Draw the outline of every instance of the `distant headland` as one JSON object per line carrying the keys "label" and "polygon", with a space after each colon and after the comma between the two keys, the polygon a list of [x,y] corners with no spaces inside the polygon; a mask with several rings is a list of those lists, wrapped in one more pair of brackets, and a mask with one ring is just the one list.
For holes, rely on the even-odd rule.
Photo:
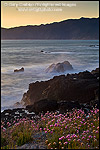
{"label": "distant headland", "polygon": [[1,28],[1,39],[4,40],[25,39],[29,39],[52,40],[87,40],[98,40],[99,38],[99,18],[86,18],[82,17],[79,19],[72,19],[64,20],[60,22],[54,22],[49,24],[43,25],[45,24],[37,25],[30,25],[17,27],[9,28],[10,29],[5,28]]}

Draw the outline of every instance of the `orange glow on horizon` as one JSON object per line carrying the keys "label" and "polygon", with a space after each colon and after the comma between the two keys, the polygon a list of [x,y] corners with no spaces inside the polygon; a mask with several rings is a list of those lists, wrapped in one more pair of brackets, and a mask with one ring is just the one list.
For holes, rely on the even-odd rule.
{"label": "orange glow on horizon", "polygon": [[[78,19],[82,17],[91,18],[98,18],[99,14],[99,1],[57,1],[36,1],[1,1],[1,26],[7,28],[15,27],[18,26],[35,25],[45,24],[49,23],[58,22],[69,19]],[[76,6],[70,7],[65,6],[57,7],[59,6],[51,7],[45,7],[47,10],[47,8],[59,9],[62,9],[62,11],[38,11],[40,12],[32,11],[18,11],[19,9],[17,8],[21,8],[21,7],[9,6],[11,4],[15,4],[19,2],[23,4],[28,3],[33,4],[37,3],[36,2],[41,4],[42,3],[47,3],[47,4],[52,2],[52,4],[66,3],[67,4],[76,4]],[[36,8],[37,7],[28,7],[27,8]],[[44,7],[40,7],[41,8],[45,8]],[[24,8],[26,8],[27,7],[23,7]],[[8,6],[6,6],[7,4]],[[37,8],[40,8],[38,7]]]}

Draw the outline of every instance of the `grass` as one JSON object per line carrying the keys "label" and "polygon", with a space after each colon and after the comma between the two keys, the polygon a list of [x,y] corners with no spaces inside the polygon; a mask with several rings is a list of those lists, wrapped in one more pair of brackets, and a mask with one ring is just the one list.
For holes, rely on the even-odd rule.
{"label": "grass", "polygon": [[47,146],[48,149],[99,149],[99,109],[95,108],[94,107],[92,111],[91,109],[87,116],[86,115],[83,110],[79,109],[81,110],[74,109],[70,112],[68,112],[64,114],[60,114],[57,112],[48,112],[43,115],[42,113],[40,119],[36,121],[23,118],[16,122],[15,120],[13,124],[7,123],[8,126],[7,129],[4,129],[4,122],[1,122],[1,149],[16,149],[16,147],[32,141],[33,139],[33,135],[34,135],[38,132],[45,132],[47,139],[45,142]]}

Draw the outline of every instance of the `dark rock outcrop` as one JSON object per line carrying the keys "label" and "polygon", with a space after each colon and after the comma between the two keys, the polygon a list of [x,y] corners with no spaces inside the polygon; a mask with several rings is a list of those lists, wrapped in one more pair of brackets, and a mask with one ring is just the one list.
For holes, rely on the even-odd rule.
{"label": "dark rock outcrop", "polygon": [[96,96],[95,91],[96,90],[99,88],[99,82],[97,78],[94,75],[87,71],[76,74],[69,74],[65,76],[66,75],[55,76],[54,78],[47,81],[44,81],[32,83],[29,86],[29,90],[24,94],[22,99],[21,102],[23,104],[26,106],[27,105],[31,105],[43,99],[55,100],[59,102],[62,101],[75,101],[77,100],[82,103],[90,102],[90,101],[95,99]]}
{"label": "dark rock outcrop", "polygon": [[78,78],[83,79],[95,79],[96,77],[88,71],[86,69],[86,71],[78,73]]}
{"label": "dark rock outcrop", "polygon": [[23,67],[20,69],[15,69],[14,72],[24,72],[24,68]]}
{"label": "dark rock outcrop", "polygon": [[88,103],[79,103],[79,101],[62,101],[58,102],[54,100],[49,100],[45,99],[34,103],[33,105],[27,105],[26,108],[21,108],[9,109],[5,110],[2,112],[1,113],[1,121],[5,122],[4,123],[4,128],[7,128],[8,125],[7,124],[8,122],[12,124],[13,125],[15,121],[16,123],[20,121],[18,120],[25,118],[23,119],[27,119],[31,120],[29,119],[36,121],[41,118],[41,111],[42,113],[42,114],[47,112],[47,111],[51,112],[51,111],[55,112],[56,111],[60,113],[67,113],[65,112],[70,111],[74,108],[76,109],[80,109],[84,110],[84,111],[88,116],[88,112],[95,107],[99,109],[99,100],[94,100],[90,101],[89,105]]}
{"label": "dark rock outcrop", "polygon": [[37,102],[36,102],[32,105],[30,105],[26,106],[26,108],[29,112],[33,112],[34,111],[37,115],[38,113],[43,111],[45,113],[48,111],[54,111],[58,109],[58,105],[57,101],[53,100],[50,100],[44,99],[42,100],[41,100]]}
{"label": "dark rock outcrop", "polygon": [[20,120],[19,119],[25,118],[23,119],[27,118],[31,119],[35,119],[36,117],[34,112],[30,113],[24,108],[16,108],[14,109],[7,109],[2,112],[1,113],[1,122],[2,120],[5,124],[4,125],[5,128],[8,126],[7,123],[8,122],[12,124],[13,125],[15,121],[16,123]]}
{"label": "dark rock outcrop", "polygon": [[47,73],[51,73],[58,72],[58,73],[67,71],[68,70],[73,70],[73,68],[71,64],[67,61],[63,61],[65,62],[55,64],[51,64],[46,70]]}
{"label": "dark rock outcrop", "polygon": [[67,109],[68,110],[72,110],[74,108],[81,109],[81,106],[78,101],[72,101],[68,102],[64,101],[65,102],[59,102],[59,109],[60,113],[65,113]]}
{"label": "dark rock outcrop", "polygon": [[97,69],[91,71],[91,75],[92,73],[95,77],[99,77],[99,68],[95,68]]}
{"label": "dark rock outcrop", "polygon": [[41,52],[44,52],[42,49]]}
{"label": "dark rock outcrop", "polygon": [[[26,106],[26,110],[31,113],[31,112],[35,112],[35,114],[40,114],[42,111],[42,113],[46,113],[47,111],[51,112],[51,111],[55,112],[53,111],[59,111],[59,113],[67,113],[65,112],[70,111],[74,108],[78,109],[82,109],[85,110],[86,114],[87,112],[87,111],[91,109],[96,106],[98,107],[98,101],[92,102],[91,100],[90,104],[86,103],[84,103],[82,104],[77,101],[64,101],[58,102],[54,100],[50,100],[44,99],[45,100],[41,100],[37,102],[36,102],[32,105],[28,105]],[[93,103],[93,107],[92,106]]]}

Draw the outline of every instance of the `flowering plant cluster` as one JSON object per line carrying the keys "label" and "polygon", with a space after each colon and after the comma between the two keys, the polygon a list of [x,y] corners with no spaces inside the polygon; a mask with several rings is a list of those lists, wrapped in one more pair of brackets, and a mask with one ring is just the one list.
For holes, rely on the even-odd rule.
{"label": "flowering plant cluster", "polygon": [[15,148],[16,150],[16,147],[32,141],[33,140],[32,136],[38,132],[43,132],[46,134],[46,138],[47,138],[45,142],[47,146],[48,149],[99,149],[99,109],[95,108],[88,113],[89,114],[85,114],[84,110],[80,109],[74,109],[71,111],[69,111],[64,114],[60,114],[57,112],[48,112],[43,115],[41,112],[41,117],[37,121],[33,120],[29,120],[28,118],[18,119],[13,121],[13,123],[8,122],[7,124],[8,126],[5,130],[4,126],[4,122],[1,121],[1,149],[5,149]]}

